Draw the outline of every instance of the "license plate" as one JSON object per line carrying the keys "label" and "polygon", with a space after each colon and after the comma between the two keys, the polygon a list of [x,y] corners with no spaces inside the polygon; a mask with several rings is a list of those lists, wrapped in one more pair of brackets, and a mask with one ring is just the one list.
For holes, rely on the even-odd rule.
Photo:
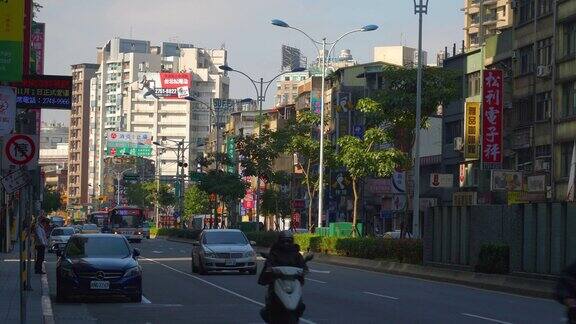
{"label": "license plate", "polygon": [[235,260],[226,260],[225,263],[226,266],[234,266],[236,264]]}
{"label": "license plate", "polygon": [[90,284],[90,289],[107,290],[108,290],[110,286],[110,282],[108,281],[91,281]]}

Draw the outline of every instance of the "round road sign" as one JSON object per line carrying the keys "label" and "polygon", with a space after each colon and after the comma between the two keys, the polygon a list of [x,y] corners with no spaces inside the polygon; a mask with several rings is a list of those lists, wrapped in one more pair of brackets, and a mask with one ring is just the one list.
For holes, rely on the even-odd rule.
{"label": "round road sign", "polygon": [[36,146],[32,138],[26,135],[18,134],[11,137],[7,142],[5,146],[5,154],[7,158],[12,164],[19,165],[24,165],[31,161],[34,157],[36,153]]}

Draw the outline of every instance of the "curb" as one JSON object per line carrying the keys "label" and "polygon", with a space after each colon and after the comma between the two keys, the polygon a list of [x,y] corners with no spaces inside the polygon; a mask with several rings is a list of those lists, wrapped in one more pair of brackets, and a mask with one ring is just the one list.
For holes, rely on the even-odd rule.
{"label": "curb", "polygon": [[[443,282],[477,288],[533,297],[552,299],[554,297],[554,293],[556,282],[552,280],[536,279],[521,276],[489,274],[479,273],[468,271],[455,270],[432,266],[426,266],[394,262],[390,261],[374,260],[337,256],[320,253],[314,253],[314,261],[316,262],[363,270],[377,272],[438,282]],[[192,240],[180,238],[160,237],[168,241],[191,244]],[[254,249],[257,253],[263,252],[267,252],[268,248],[255,246]]]}
{"label": "curb", "polygon": [[43,274],[41,278],[42,294],[41,298],[42,312],[42,323],[47,324],[55,324],[52,306],[52,302],[50,296],[48,280],[47,274]]}

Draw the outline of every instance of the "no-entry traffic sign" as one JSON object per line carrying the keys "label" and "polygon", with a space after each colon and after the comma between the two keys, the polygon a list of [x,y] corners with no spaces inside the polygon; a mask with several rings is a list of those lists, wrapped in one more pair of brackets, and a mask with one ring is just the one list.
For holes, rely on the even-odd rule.
{"label": "no-entry traffic sign", "polygon": [[5,157],[3,165],[3,169],[11,169],[20,167],[26,165],[30,169],[34,169],[38,166],[36,162],[38,158],[38,136],[22,134],[12,134],[5,143],[3,149],[3,154]]}

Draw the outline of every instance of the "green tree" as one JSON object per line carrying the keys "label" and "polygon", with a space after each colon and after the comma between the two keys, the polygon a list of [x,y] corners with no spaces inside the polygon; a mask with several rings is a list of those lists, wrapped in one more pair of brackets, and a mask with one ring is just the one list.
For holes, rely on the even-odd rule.
{"label": "green tree", "polygon": [[60,192],[54,189],[55,188],[45,187],[43,191],[43,195],[42,208],[45,212],[47,214],[51,213],[51,212],[59,210],[62,207],[61,196]]}
{"label": "green tree", "polygon": [[[417,73],[416,69],[410,69],[402,67],[387,65],[383,65],[382,69],[384,84],[383,89],[375,92],[373,96],[359,100],[356,108],[366,115],[366,128],[377,127],[384,127],[396,135],[393,140],[395,146],[405,152],[409,151],[413,145],[416,114],[415,115]],[[420,122],[421,127],[425,129],[428,118],[435,113],[439,106],[448,103],[459,97],[461,87],[455,72],[450,70],[433,67],[424,67],[422,89],[422,118]]]}
{"label": "green tree", "polygon": [[189,220],[190,217],[195,214],[205,214],[209,212],[210,203],[208,193],[202,190],[198,186],[194,185],[188,188],[185,193],[184,198],[184,209],[185,213],[183,216],[185,221]]}
{"label": "green tree", "polygon": [[146,209],[150,209],[153,205],[154,202],[151,196],[152,194],[147,186],[146,187],[147,182],[143,182],[141,183],[135,183],[131,184],[126,187],[126,197],[130,205],[138,206],[138,207]]}
{"label": "green tree", "polygon": [[353,230],[352,235],[356,237],[357,231],[357,211],[359,195],[358,194],[358,181],[363,178],[368,176],[387,177],[391,176],[395,169],[406,164],[407,160],[406,155],[396,148],[382,148],[392,140],[392,136],[381,128],[371,128],[366,131],[363,140],[353,136],[344,136],[338,140],[340,150],[338,158],[340,162],[347,170],[352,180],[353,198]]}
{"label": "green tree", "polygon": [[142,182],[131,184],[126,188],[126,195],[130,204],[146,209],[151,209],[158,205],[159,209],[165,213],[168,208],[175,205],[176,201],[175,195],[171,192],[171,188],[165,184],[161,184],[158,189],[158,184],[154,181],[149,181],[145,182]]}
{"label": "green tree", "polygon": [[[309,199],[308,212],[308,224],[309,228],[313,224],[312,213],[313,202],[319,189],[319,179],[317,170],[317,166],[319,162],[320,144],[315,135],[317,132],[320,121],[320,115],[308,111],[304,111],[299,113],[295,121],[287,129],[287,135],[284,137],[289,139],[285,149],[286,153],[296,154],[298,158],[298,163],[301,168],[303,177],[302,182],[306,187]],[[324,142],[324,160],[325,166],[332,166],[336,163],[333,146],[327,141]]]}
{"label": "green tree", "polygon": [[285,171],[278,171],[273,173],[269,180],[269,187],[262,193],[261,210],[264,215],[274,217],[274,222],[276,229],[279,229],[280,224],[280,220],[289,216],[291,212],[290,197],[287,193],[282,191],[282,187],[289,185],[290,177]]}
{"label": "green tree", "polygon": [[263,127],[259,135],[249,135],[238,137],[236,141],[237,154],[242,157],[240,161],[243,168],[243,176],[251,176],[269,179],[273,172],[273,163],[283,150],[282,132],[273,131],[266,127]]}
{"label": "green tree", "polygon": [[[233,212],[240,199],[244,197],[248,185],[238,174],[230,173],[219,170],[210,170],[203,178],[198,187],[203,191],[209,194],[215,193],[225,205],[229,212]],[[230,219],[234,221],[234,218]]]}

